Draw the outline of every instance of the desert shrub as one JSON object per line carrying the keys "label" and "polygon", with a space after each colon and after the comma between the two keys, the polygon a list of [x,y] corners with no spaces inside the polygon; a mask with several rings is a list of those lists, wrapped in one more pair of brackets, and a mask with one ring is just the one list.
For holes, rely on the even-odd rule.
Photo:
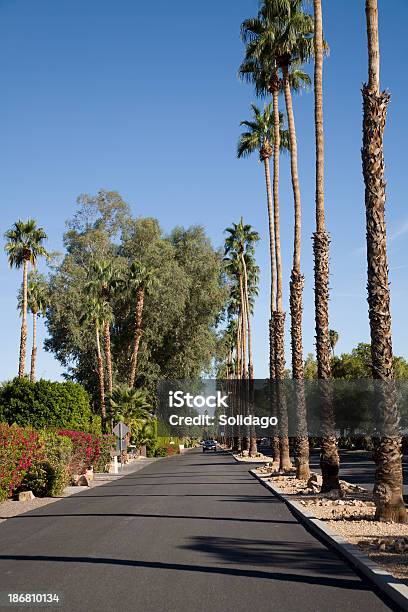
{"label": "desert shrub", "polygon": [[0,386],[0,421],[21,426],[29,426],[39,430],[46,428],[56,428],[73,429],[83,431],[95,431],[100,423],[92,413],[90,405],[90,397],[86,390],[79,384],[71,382],[54,382],[43,380],[32,382],[25,378],[17,378]]}
{"label": "desert shrub", "polygon": [[0,500],[4,500],[11,496],[20,486],[32,464],[41,459],[42,449],[42,445],[37,432],[30,428],[23,428],[14,425],[10,426],[4,423],[0,423]]}

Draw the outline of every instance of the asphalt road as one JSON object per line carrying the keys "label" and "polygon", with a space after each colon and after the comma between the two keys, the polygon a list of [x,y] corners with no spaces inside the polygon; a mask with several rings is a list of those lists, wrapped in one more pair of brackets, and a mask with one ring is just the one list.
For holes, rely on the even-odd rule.
{"label": "asphalt road", "polygon": [[[389,609],[373,591],[368,583],[358,577],[347,565],[309,534],[280,502],[248,474],[248,467],[236,463],[227,453],[205,454],[199,450],[154,462],[136,473],[6,521],[0,525],[0,592],[56,592],[64,596],[63,610],[80,612],[133,610],[147,612],[241,612],[269,610],[292,612],[357,610],[374,612]],[[15,607],[14,609],[38,609],[31,607]]]}

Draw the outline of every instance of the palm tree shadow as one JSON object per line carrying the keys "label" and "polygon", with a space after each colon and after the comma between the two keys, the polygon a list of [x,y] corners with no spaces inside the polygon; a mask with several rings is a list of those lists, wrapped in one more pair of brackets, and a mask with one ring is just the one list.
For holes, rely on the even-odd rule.
{"label": "palm tree shadow", "polygon": [[290,541],[202,536],[193,537],[190,543],[180,547],[183,549],[192,550],[210,556],[212,562],[243,567],[253,566],[258,567],[262,566],[269,569],[271,578],[280,575],[285,579],[332,586],[341,588],[364,589],[368,588],[344,563],[327,549],[315,542],[300,542]]}

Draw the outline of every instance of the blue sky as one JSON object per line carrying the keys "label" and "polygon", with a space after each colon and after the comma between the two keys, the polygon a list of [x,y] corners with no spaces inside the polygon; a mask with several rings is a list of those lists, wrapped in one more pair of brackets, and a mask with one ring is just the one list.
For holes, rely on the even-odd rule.
{"label": "blue sky", "polygon": [[[210,0],[206,2],[121,0],[0,0],[0,171],[1,235],[18,218],[34,216],[49,234],[48,249],[61,250],[65,220],[73,215],[77,194],[94,193],[100,188],[117,189],[130,204],[135,215],[157,216],[166,232],[176,225],[203,224],[216,246],[223,242],[223,228],[242,216],[262,234],[257,256],[262,275],[254,325],[255,374],[266,377],[268,357],[268,249],[266,207],[262,168],[257,159],[237,160],[234,155],[240,120],[250,117],[249,104],[256,100],[251,86],[240,83],[236,76],[243,50],[238,34],[241,20],[256,13],[258,0]],[[360,156],[361,138],[361,85],[368,74],[363,0],[323,0],[325,34],[332,50],[325,64],[326,193],[327,225],[332,236],[330,325],[340,332],[339,353],[369,339],[366,294],[364,203]],[[408,3],[404,0],[380,0],[382,86],[392,92],[386,135],[389,251],[395,353],[408,358],[408,328],[406,324],[408,211],[406,205],[407,82],[402,65],[407,48]],[[313,271],[311,235],[314,221],[314,151],[313,96],[310,92],[295,99],[303,211],[303,270],[305,274],[304,353],[314,351]],[[1,310],[2,315],[0,381],[17,373],[19,327],[15,297],[20,281],[20,272],[9,270],[3,249],[0,256]],[[282,235],[285,301],[288,311],[288,284],[291,261],[293,206],[287,158],[281,168]],[[57,378],[62,370],[52,355],[40,351],[38,376]],[[40,340],[46,335],[41,323]]]}

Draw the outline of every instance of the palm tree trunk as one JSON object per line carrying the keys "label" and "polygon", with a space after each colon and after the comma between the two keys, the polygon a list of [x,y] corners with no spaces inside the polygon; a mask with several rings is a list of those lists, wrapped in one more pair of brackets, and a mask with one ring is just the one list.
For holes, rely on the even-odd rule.
{"label": "palm tree trunk", "polygon": [[36,361],[37,347],[37,312],[33,311],[32,316],[33,314],[33,330],[32,347],[31,358],[30,379],[31,382],[35,382]]}
{"label": "palm tree trunk", "polygon": [[376,520],[403,523],[407,522],[407,516],[402,495],[402,485],[403,481],[401,457],[401,439],[398,431],[399,417],[393,380],[394,380],[390,303],[385,216],[384,212],[386,199],[384,169],[383,137],[386,121],[387,109],[390,98],[389,92],[380,92],[380,74],[377,0],[366,0],[366,9],[369,63],[369,84],[363,86],[364,119],[363,128],[363,147],[362,152],[365,193],[367,244],[369,318],[370,322],[373,378],[382,381],[377,388],[377,403],[380,412],[379,417],[381,437],[376,440],[374,457],[376,464],[374,495],[376,506]]}
{"label": "palm tree trunk", "polygon": [[[269,334],[269,371],[271,416],[275,416],[276,407],[276,403],[274,399],[275,393],[274,382],[276,377],[275,350],[275,344],[273,326],[273,316],[276,300],[276,257],[275,250],[274,227],[273,204],[270,174],[270,158],[268,154],[264,154],[262,158],[264,162],[266,188],[267,196],[268,223],[269,231],[270,264],[271,274],[270,303]],[[279,459],[280,453],[279,440],[279,436],[273,436],[271,442],[273,461],[273,470],[279,469]],[[269,154],[269,151],[264,152]]]}
{"label": "palm tree trunk", "polygon": [[[318,378],[324,381],[329,381],[331,377],[331,355],[329,333],[329,316],[328,312],[329,290],[329,249],[330,239],[325,227],[324,192],[324,142],[323,119],[323,37],[321,0],[314,0],[315,30],[314,40],[315,52],[315,68],[314,73],[315,95],[315,125],[316,147],[316,231],[313,236],[315,283],[315,311],[316,345],[318,372]],[[320,461],[323,480],[322,491],[327,491],[339,488],[339,459],[337,441],[334,432],[334,421],[331,391],[329,384],[325,382],[321,385],[322,401],[322,422],[323,434]]]}
{"label": "palm tree trunk", "polygon": [[241,305],[241,313],[242,345],[242,378],[247,378],[247,345],[246,322],[246,314],[244,292],[242,276],[240,273],[239,278],[240,297]]}
{"label": "palm tree trunk", "polygon": [[280,128],[279,111],[279,80],[273,88],[274,137],[274,164],[273,187],[274,222],[275,258],[276,264],[276,299],[275,310],[273,314],[273,326],[275,351],[275,374],[278,386],[277,393],[279,428],[280,456],[280,470],[287,470],[291,468],[291,464],[289,454],[289,448],[287,414],[283,385],[278,381],[283,381],[285,368],[284,341],[284,331],[285,315],[282,304],[282,271],[280,237],[279,185]]}
{"label": "palm tree trunk", "polygon": [[140,286],[137,291],[136,298],[135,320],[134,333],[134,342],[131,366],[131,371],[129,385],[132,389],[134,386],[136,377],[138,356],[140,341],[142,333],[142,322],[144,303],[145,292],[143,286]]}
{"label": "palm tree trunk", "polygon": [[96,323],[95,328],[97,351],[98,379],[99,377],[99,392],[100,406],[102,421],[102,425],[103,431],[106,431],[107,421],[106,416],[105,393],[104,370],[100,342],[99,327]]}
{"label": "palm tree trunk", "polygon": [[28,261],[24,258],[23,267],[23,290],[22,317],[21,328],[20,343],[19,366],[19,378],[24,377],[25,373],[26,348],[27,344],[27,299],[28,277]]}
{"label": "palm tree trunk", "polygon": [[291,90],[289,81],[288,66],[283,66],[283,82],[286,108],[287,112],[290,141],[291,174],[294,199],[294,236],[293,265],[291,274],[290,289],[291,335],[292,363],[292,376],[295,381],[297,406],[297,435],[295,447],[296,455],[297,478],[307,480],[310,474],[309,463],[309,451],[306,414],[306,405],[303,378],[304,378],[302,330],[302,297],[304,285],[304,277],[301,273],[301,197],[298,173],[298,159],[296,131]]}
{"label": "palm tree trunk", "polygon": [[110,327],[109,320],[104,323],[104,331],[103,329],[104,337],[104,345],[105,349],[106,363],[108,381],[108,390],[110,395],[112,394],[113,386],[112,364],[111,353]]}

